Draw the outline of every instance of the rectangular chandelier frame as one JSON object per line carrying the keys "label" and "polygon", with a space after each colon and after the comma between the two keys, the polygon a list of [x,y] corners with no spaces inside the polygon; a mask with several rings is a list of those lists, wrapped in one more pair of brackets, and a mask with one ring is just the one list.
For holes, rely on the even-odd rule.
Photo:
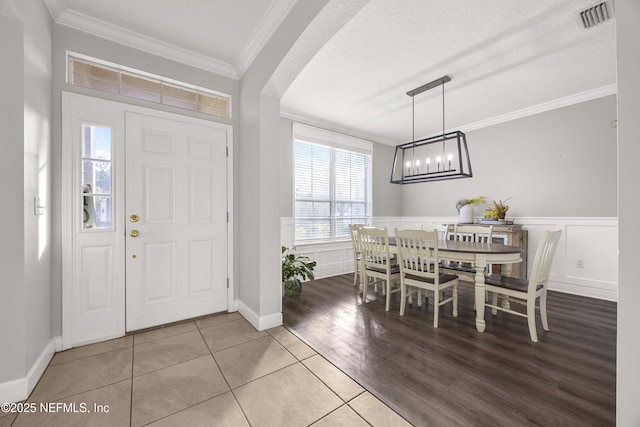
{"label": "rectangular chandelier frame", "polygon": [[390,183],[405,184],[473,177],[466,139],[466,135],[460,131],[455,131],[449,133],[406,143],[396,146]]}
{"label": "rectangular chandelier frame", "polygon": [[[396,146],[390,182],[397,184],[405,184],[473,177],[465,133],[459,131],[445,133],[444,84],[452,80],[448,75],[440,78],[405,93],[412,98],[413,130],[413,141]],[[415,107],[414,96],[439,86],[442,86],[442,104],[443,112],[442,117],[443,123],[441,135],[415,140]]]}

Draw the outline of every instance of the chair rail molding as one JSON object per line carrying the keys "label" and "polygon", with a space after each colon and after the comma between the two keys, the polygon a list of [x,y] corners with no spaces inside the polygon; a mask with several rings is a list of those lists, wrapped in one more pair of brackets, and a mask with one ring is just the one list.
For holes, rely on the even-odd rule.
{"label": "chair rail molding", "polygon": [[[618,219],[614,217],[518,217],[513,220],[528,231],[528,252],[533,255],[544,231],[560,228],[563,232],[553,263],[548,287],[550,290],[613,301],[618,301]],[[353,257],[350,241],[295,244],[294,233],[294,217],[281,217],[281,244],[288,247],[296,246],[297,252],[308,256],[317,262],[316,277],[321,278],[353,272]],[[374,217],[371,224],[377,227],[387,227],[391,235],[394,228],[419,228],[423,225],[455,224],[458,217]],[[527,267],[527,278],[532,266],[533,257],[530,257]]]}

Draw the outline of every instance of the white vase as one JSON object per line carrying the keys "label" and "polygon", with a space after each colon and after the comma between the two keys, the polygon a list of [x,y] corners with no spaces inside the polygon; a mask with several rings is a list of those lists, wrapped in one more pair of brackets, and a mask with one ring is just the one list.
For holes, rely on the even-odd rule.
{"label": "white vase", "polygon": [[474,213],[473,205],[469,204],[468,204],[461,207],[459,212],[458,219],[458,223],[461,224],[469,224],[473,223]]}

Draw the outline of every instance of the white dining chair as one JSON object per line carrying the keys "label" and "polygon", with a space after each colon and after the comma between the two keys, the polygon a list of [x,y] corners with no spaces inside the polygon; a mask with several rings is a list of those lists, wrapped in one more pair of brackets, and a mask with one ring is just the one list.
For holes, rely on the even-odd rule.
{"label": "white dining chair", "polygon": [[399,288],[392,290],[392,284],[396,282],[400,274],[398,264],[395,262],[396,258],[391,256],[389,249],[389,241],[387,228],[361,227],[359,232],[362,266],[362,275],[361,280],[362,286],[362,297],[363,305],[367,301],[367,289],[370,284],[384,283],[385,295],[386,297],[385,310],[389,312],[391,293],[399,291]]}
{"label": "white dining chair", "polygon": [[[439,264],[438,247],[438,230],[398,230],[396,227],[395,231],[398,253],[398,262],[400,266],[401,297],[400,308],[400,315],[404,317],[407,297],[407,290],[409,286],[433,292],[434,319],[433,324],[434,328],[438,328],[439,310],[440,306],[452,302],[453,317],[458,317],[458,276],[451,274],[441,273]],[[452,295],[448,298],[443,298],[444,290],[452,288]]]}
{"label": "white dining chair", "polygon": [[439,240],[447,240],[449,233],[449,226],[448,224],[436,223],[431,223],[431,225],[428,225],[422,224],[420,229],[428,231],[435,230],[438,232],[438,236]]}
{"label": "white dining chair", "polygon": [[[492,240],[493,226],[465,225],[459,225],[455,224],[451,235],[454,241],[465,241],[483,243],[491,243]],[[466,281],[473,282],[475,281],[476,270],[474,265],[470,263],[451,262],[445,261],[442,264],[442,270],[452,274],[456,274],[462,279]],[[490,272],[490,267],[488,264],[485,271]]]}
{"label": "white dining chair", "polygon": [[[538,246],[529,280],[499,275],[488,275],[485,281],[485,288],[491,295],[491,303],[485,303],[485,307],[491,307],[494,315],[499,310],[527,318],[530,337],[533,342],[537,342],[536,321],[536,300],[539,300],[539,310],[544,331],[549,331],[547,316],[547,288],[552,262],[561,234],[561,230],[545,232]],[[497,304],[498,294],[514,302],[519,302],[526,305],[526,312],[524,313]]]}

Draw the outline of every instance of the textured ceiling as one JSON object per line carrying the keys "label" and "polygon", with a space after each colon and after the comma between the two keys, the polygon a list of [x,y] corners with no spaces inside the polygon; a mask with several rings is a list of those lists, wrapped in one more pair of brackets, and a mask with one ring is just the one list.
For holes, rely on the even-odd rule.
{"label": "textured ceiling", "polygon": [[[457,129],[468,130],[547,109],[615,92],[615,19],[587,31],[578,28],[574,13],[593,4],[592,0],[482,0],[331,0],[282,63],[266,90],[281,97],[282,112],[286,116],[385,143],[394,144],[416,138],[442,132],[442,93],[439,88],[415,96],[415,131],[412,125],[412,105],[406,92],[447,74],[453,80],[445,85],[445,125],[447,130]],[[309,0],[45,0],[57,22],[150,52],[238,79],[294,4]]]}
{"label": "textured ceiling", "polygon": [[[518,0],[484,0],[480,2],[465,0],[372,0],[325,45],[299,74],[282,97],[281,106],[288,116],[304,118],[377,140],[394,144],[413,138],[411,99],[405,92],[448,74],[453,80],[445,85],[445,123],[448,130],[480,123],[564,98],[597,96],[615,91],[615,20],[586,31],[578,28],[574,12],[593,3],[588,0],[574,0],[525,2]],[[434,89],[415,97],[416,137],[442,132],[442,90]]]}

